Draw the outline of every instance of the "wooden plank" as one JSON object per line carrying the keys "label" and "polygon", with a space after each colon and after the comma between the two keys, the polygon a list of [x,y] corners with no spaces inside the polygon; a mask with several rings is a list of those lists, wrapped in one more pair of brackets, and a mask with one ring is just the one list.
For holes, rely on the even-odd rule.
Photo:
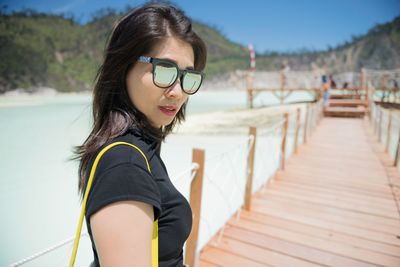
{"label": "wooden plank", "polygon": [[330,98],[333,99],[361,99],[361,96],[360,95],[352,94],[331,94]]}
{"label": "wooden plank", "polygon": [[333,99],[329,100],[329,106],[337,106],[352,107],[363,106],[367,106],[368,102],[366,100],[356,99]]}
{"label": "wooden plank", "polygon": [[[379,197],[387,199],[393,199],[390,193],[390,190],[385,190],[387,191],[383,192],[376,190],[369,190],[365,186],[359,187],[356,185],[349,184],[347,187],[345,183],[341,183],[340,181],[330,182],[331,183],[310,179],[304,178],[304,177],[300,180],[299,178],[293,177],[286,177],[285,175],[285,180],[288,181],[300,181],[305,184],[310,185],[317,185],[321,187],[329,187],[338,191],[343,190],[349,192],[353,192],[361,194],[369,194],[372,196]],[[279,179],[279,175],[277,175],[277,179]],[[320,176],[323,177],[325,176]]]}
{"label": "wooden plank", "polygon": [[[400,257],[400,246],[390,245],[374,241],[369,239],[365,236],[356,236],[346,233],[341,232],[340,229],[331,229],[328,227],[318,227],[306,223],[289,220],[274,216],[266,215],[258,213],[254,213],[243,211],[240,215],[240,220],[248,220],[268,225],[270,225],[292,231],[306,234],[322,238],[329,240],[333,240],[338,242],[342,242],[351,245],[390,255]],[[223,233],[226,234],[226,231]]]}
{"label": "wooden plank", "polygon": [[238,267],[251,266],[258,267],[273,266],[264,263],[260,263],[248,258],[242,257],[230,252],[214,247],[209,246],[203,249],[200,257],[200,261],[204,261],[211,264],[216,264],[217,266],[232,267]]}
{"label": "wooden plank", "polygon": [[363,194],[363,192],[348,191],[332,189],[331,187],[322,187],[317,184],[307,184],[300,180],[277,180],[274,184],[274,186],[281,186],[287,188],[291,188],[307,192],[307,191],[319,193],[327,195],[341,197],[345,199],[354,199],[365,202],[371,202],[377,205],[384,206],[389,206],[394,205],[393,198],[387,198],[374,196],[367,194]]}
{"label": "wooden plank", "polygon": [[220,265],[207,262],[202,260],[202,261],[199,262],[199,267],[225,267],[222,265]]}
{"label": "wooden plank", "polygon": [[[267,235],[310,247],[315,248],[347,257],[374,264],[397,267],[400,265],[400,258],[375,252],[367,249],[359,248],[349,245],[331,240],[328,242],[321,238],[314,237],[309,235],[290,231],[280,228],[249,221],[242,220],[239,222],[233,224],[236,226],[244,227],[248,229],[255,229],[259,232]],[[246,252],[250,254],[250,251]],[[295,264],[290,266],[296,266]]]}
{"label": "wooden plank", "polygon": [[[269,189],[264,195],[263,193],[263,198],[270,196],[275,196],[296,201],[301,201],[304,203],[308,202],[325,206],[363,213],[384,217],[398,219],[397,210],[395,206],[391,209],[383,209],[379,207],[372,207],[366,203],[353,203],[342,201],[336,198],[330,199],[323,197],[315,197],[314,195],[300,194],[295,193],[282,190]],[[400,228],[400,222],[399,225]]]}
{"label": "wooden plank", "polygon": [[263,264],[269,264],[273,266],[290,267],[296,266],[297,267],[316,267],[320,265],[314,263],[289,256],[278,252],[263,248],[259,246],[250,244],[249,242],[242,242],[225,236],[216,246],[220,249],[232,253],[241,257],[250,259],[256,262]]}
{"label": "wooden plank", "polygon": [[330,229],[334,229],[341,232],[360,237],[364,237],[374,241],[383,243],[391,245],[400,246],[400,240],[394,235],[381,232],[374,231],[370,231],[369,229],[362,228],[357,225],[342,224],[328,220],[325,220],[319,217],[312,217],[305,214],[292,212],[288,212],[279,208],[261,207],[260,206],[257,210],[254,206],[252,212],[259,213],[274,216],[286,219],[308,224],[317,227]]}
{"label": "wooden plank", "polygon": [[365,114],[366,110],[364,107],[360,106],[356,107],[328,107],[324,108],[324,115],[326,116],[339,117],[350,117],[354,118],[363,117]]}
{"label": "wooden plank", "polygon": [[332,254],[328,252],[318,249],[291,242],[258,232],[253,231],[253,229],[247,229],[244,227],[230,227],[224,232],[224,236],[240,241],[245,242],[270,250],[289,255],[296,258],[305,259],[311,262],[325,266],[335,266],[339,267],[346,266],[359,267],[372,266],[376,266],[376,265],[339,255]]}
{"label": "wooden plank", "polygon": [[356,226],[374,231],[379,231],[390,234],[399,234],[400,230],[399,221],[395,219],[377,216],[369,214],[354,212],[326,206],[312,203],[304,203],[288,200],[283,198],[275,197],[267,199],[263,198],[255,197],[253,201],[255,207],[267,207],[276,208],[298,213],[307,214],[307,215],[321,218],[325,220]]}
{"label": "wooden plank", "polygon": [[[389,185],[388,181],[380,181],[375,178],[373,170],[370,174],[363,175],[362,173],[356,174],[352,174],[351,170],[332,171],[332,174],[327,173],[327,169],[321,169],[313,168],[310,170],[304,169],[300,167],[295,167],[290,169],[285,175],[285,180],[289,180],[291,179],[300,181],[303,180],[310,180],[310,182],[316,181],[316,183],[325,182],[327,186],[330,185],[341,185],[347,187],[347,185],[352,187],[356,186],[357,190],[361,187],[370,191],[374,191],[382,193],[385,198],[389,189]],[[376,175],[384,175],[386,175],[381,173]],[[276,174],[281,175],[281,172]]]}
{"label": "wooden plank", "polygon": [[321,190],[317,187],[308,187],[298,183],[296,184],[285,183],[285,185],[283,181],[278,181],[271,185],[269,190],[273,189],[277,191],[283,192],[287,192],[296,195],[304,195],[311,196],[315,199],[327,200],[336,201],[342,201],[346,203],[357,205],[364,205],[371,208],[376,209],[381,209],[386,211],[390,211],[395,214],[397,213],[397,208],[394,201],[390,200],[382,201],[380,203],[381,198],[369,198],[362,195],[347,194],[340,191],[325,190]]}

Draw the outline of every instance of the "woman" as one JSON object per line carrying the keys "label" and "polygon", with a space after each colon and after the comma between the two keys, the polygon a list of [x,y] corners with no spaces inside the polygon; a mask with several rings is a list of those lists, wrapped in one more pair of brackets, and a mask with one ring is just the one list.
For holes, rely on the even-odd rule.
{"label": "woman", "polygon": [[104,61],[99,71],[94,89],[93,110],[94,123],[92,131],[82,146],[78,147],[77,152],[80,162],[79,175],[79,190],[83,194],[94,159],[102,148],[111,143],[121,141],[133,144],[143,152],[149,163],[150,172],[143,156],[131,147],[122,145],[113,147],[104,154],[98,164],[88,199],[85,216],[94,254],[93,266],[151,266],[151,246],[153,222],[158,219],[158,258],[160,267],[173,266],[183,266],[183,245],[191,231],[192,215],[188,202],[175,188],[171,182],[159,153],[160,143],[173,129],[176,124],[184,120],[188,96],[197,92],[203,80],[202,71],[206,62],[206,48],[204,42],[193,32],[190,19],[180,10],[167,4],[157,3],[150,3],[134,10],[121,19],[114,30],[105,52]]}

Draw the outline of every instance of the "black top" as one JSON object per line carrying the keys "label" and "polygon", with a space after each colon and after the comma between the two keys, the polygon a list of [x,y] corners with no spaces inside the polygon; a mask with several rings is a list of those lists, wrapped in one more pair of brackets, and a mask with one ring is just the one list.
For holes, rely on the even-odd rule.
{"label": "black top", "polygon": [[[125,134],[107,143],[118,141],[124,141],[135,145],[143,151],[150,163],[151,175],[149,172],[144,158],[137,150],[129,146],[123,145],[116,146],[107,151],[99,161],[88,200],[85,214],[88,232],[91,239],[94,256],[94,266],[100,266],[93,238],[89,219],[95,212],[109,204],[120,201],[131,200],[144,202],[152,205],[154,209],[154,218],[159,220],[158,224],[159,230],[159,267],[170,267],[183,266],[183,246],[190,233],[192,225],[192,214],[190,206],[186,199],[180,194],[170,181],[166,168],[157,150],[157,142],[146,139],[136,130],[130,130]],[[94,157],[88,167],[86,181],[92,165]]]}

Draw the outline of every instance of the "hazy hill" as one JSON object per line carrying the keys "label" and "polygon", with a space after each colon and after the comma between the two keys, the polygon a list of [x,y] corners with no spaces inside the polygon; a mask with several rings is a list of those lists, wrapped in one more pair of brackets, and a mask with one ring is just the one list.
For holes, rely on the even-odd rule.
{"label": "hazy hill", "polygon": [[377,25],[371,29],[364,35],[356,37],[352,37],[351,41],[322,52],[314,52],[306,51],[294,53],[281,54],[271,53],[267,56],[259,57],[257,63],[259,68],[264,69],[279,69],[283,61],[286,61],[291,68],[295,70],[310,70],[312,62],[321,67],[326,66],[332,72],[355,71],[359,71],[362,67],[374,69],[391,69],[400,67],[400,17],[397,17],[391,22],[384,24]]}
{"label": "hazy hill", "polygon": [[[101,61],[106,40],[116,20],[120,17],[120,13],[109,10],[104,10],[96,15],[91,22],[81,26],[72,19],[60,16],[38,13],[31,11],[27,11],[10,14],[0,14],[0,93],[17,88],[30,88],[34,86],[49,86],[61,91],[76,91],[87,90],[91,88],[96,71]],[[383,25],[379,25],[372,29],[364,36],[355,38],[350,42],[324,52],[271,53],[263,55],[257,55],[257,68],[265,70],[276,70],[280,68],[282,62],[286,60],[292,69],[309,69],[313,62],[320,66],[326,65],[334,71],[358,70],[362,66],[373,68],[400,68],[400,17],[391,22]],[[248,69],[248,52],[244,46],[231,42],[216,29],[200,23],[194,23],[194,28],[207,44],[209,55],[206,72],[208,78],[238,69]]]}

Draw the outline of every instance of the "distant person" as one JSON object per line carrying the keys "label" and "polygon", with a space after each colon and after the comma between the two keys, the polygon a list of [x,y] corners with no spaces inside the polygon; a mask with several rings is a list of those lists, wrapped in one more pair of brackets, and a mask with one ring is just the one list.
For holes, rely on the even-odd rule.
{"label": "distant person", "polygon": [[349,84],[348,82],[344,82],[342,86],[342,94],[346,94],[346,89],[348,88]]}
{"label": "distant person", "polygon": [[323,103],[324,107],[328,107],[329,106],[330,90],[330,80],[329,80],[327,75],[323,74],[321,78],[323,94]]}
{"label": "distant person", "polygon": [[333,75],[331,75],[329,76],[330,84],[330,88],[332,89],[336,89],[337,87],[336,83],[333,78]]}
{"label": "distant person", "polygon": [[117,141],[126,142],[138,148],[126,145],[118,145],[105,152],[99,162],[90,191],[85,212],[86,223],[94,254],[94,261],[91,266],[101,267],[120,266],[152,266],[152,242],[154,221],[158,223],[158,257],[156,261],[160,267],[170,267],[183,266],[183,246],[191,231],[192,223],[192,212],[189,203],[177,190],[171,182],[166,168],[160,156],[160,144],[176,125],[184,120],[186,107],[189,96],[195,94],[202,84],[207,53],[205,44],[193,30],[191,20],[179,9],[167,3],[157,3],[151,2],[133,10],[124,16],[114,28],[105,51],[104,60],[99,70],[93,94],[93,127],[85,142],[76,149],[77,157],[80,161],[79,172],[79,188],[81,195],[85,193],[89,175],[96,157],[103,148]]}

